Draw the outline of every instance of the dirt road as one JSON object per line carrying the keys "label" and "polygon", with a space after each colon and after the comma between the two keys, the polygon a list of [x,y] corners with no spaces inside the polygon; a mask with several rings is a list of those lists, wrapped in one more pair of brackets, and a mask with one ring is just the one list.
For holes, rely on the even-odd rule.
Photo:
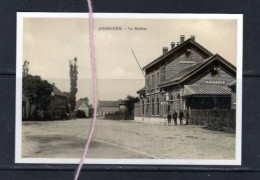
{"label": "dirt road", "polygon": [[[208,130],[198,126],[165,126],[156,124],[145,123],[130,121],[97,120],[97,122],[94,134],[87,157],[90,158],[141,158],[182,159],[234,159],[235,151],[235,135],[222,132]],[[88,135],[91,119],[79,119],[77,120],[61,121],[23,122],[22,131],[22,157],[63,158],[80,158]]]}

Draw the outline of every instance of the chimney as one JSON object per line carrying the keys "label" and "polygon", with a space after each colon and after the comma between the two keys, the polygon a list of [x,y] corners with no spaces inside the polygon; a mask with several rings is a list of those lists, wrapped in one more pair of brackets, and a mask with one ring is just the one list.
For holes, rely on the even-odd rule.
{"label": "chimney", "polygon": [[177,42],[177,46],[181,44],[181,42]]}
{"label": "chimney", "polygon": [[172,50],[175,46],[175,42],[171,42],[171,48]]}
{"label": "chimney", "polygon": [[163,54],[167,53],[168,51],[168,47],[163,47],[162,51],[163,49]]}
{"label": "chimney", "polygon": [[180,43],[183,43],[185,40],[185,35],[180,35]]}
{"label": "chimney", "polygon": [[191,35],[191,37],[190,38],[195,41],[195,35]]}

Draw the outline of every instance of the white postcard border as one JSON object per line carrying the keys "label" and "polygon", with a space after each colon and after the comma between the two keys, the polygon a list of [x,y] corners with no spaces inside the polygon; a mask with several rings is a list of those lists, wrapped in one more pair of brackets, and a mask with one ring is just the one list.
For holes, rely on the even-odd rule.
{"label": "white postcard border", "polygon": [[[144,18],[149,19],[233,19],[237,20],[237,73],[236,116],[236,141],[235,160],[219,160],[209,159],[205,160],[185,159],[94,159],[88,158],[83,162],[86,164],[120,164],[157,165],[241,165],[242,157],[241,159],[242,153],[242,63],[243,41],[243,14],[165,14],[129,13],[94,13],[94,18],[132,18],[140,19]],[[15,163],[21,163],[42,164],[46,163],[51,164],[78,164],[80,160],[80,158],[22,158],[22,152],[21,154],[22,144],[22,75],[23,42],[23,18],[29,17],[36,18],[88,18],[88,13],[49,13],[27,12],[17,12],[17,24],[16,69],[16,111],[15,118],[16,116],[15,135]]]}

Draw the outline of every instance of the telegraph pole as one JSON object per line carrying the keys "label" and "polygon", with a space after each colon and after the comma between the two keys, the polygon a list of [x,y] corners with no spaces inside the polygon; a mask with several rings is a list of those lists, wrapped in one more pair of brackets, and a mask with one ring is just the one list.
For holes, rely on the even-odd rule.
{"label": "telegraph pole", "polygon": [[[133,50],[131,49],[133,55],[135,60],[136,60],[137,63],[143,75],[148,86],[149,91],[151,94],[151,87],[148,80],[147,79],[144,72],[143,73],[143,69],[142,69],[140,64]],[[146,109],[146,114],[148,110],[148,106]],[[144,113],[143,115],[143,121],[144,119]],[[150,104],[150,101],[149,102]]]}

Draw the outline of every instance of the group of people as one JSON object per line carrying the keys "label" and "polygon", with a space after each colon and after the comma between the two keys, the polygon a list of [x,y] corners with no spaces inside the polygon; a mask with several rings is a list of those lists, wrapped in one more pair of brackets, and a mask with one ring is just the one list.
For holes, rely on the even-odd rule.
{"label": "group of people", "polygon": [[[174,125],[177,125],[177,119],[179,116],[180,124],[181,125],[183,124],[183,120],[184,114],[182,110],[181,109],[179,115],[176,111],[175,109],[172,115],[170,112],[167,114],[168,126],[171,126],[173,124],[172,121],[173,119]],[[186,119],[186,123],[187,125],[187,121]]]}

